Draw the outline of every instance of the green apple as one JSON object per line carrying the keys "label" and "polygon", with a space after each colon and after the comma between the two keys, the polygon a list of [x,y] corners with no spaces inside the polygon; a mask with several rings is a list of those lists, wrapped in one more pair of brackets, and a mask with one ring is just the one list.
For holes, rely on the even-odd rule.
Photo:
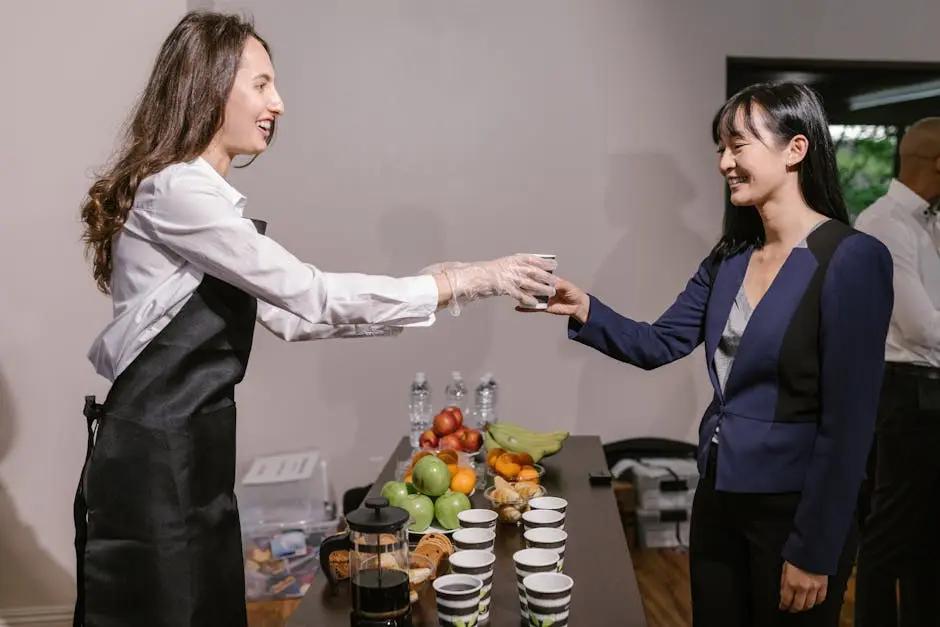
{"label": "green apple", "polygon": [[413,483],[420,493],[433,497],[439,497],[449,490],[451,480],[450,471],[445,463],[434,455],[428,455],[420,459],[414,467],[412,473]]}
{"label": "green apple", "polygon": [[436,519],[444,529],[455,529],[459,527],[459,522],[457,516],[460,512],[471,509],[471,504],[468,497],[464,494],[459,492],[450,491],[437,498],[434,507],[434,511]]}
{"label": "green apple", "polygon": [[419,532],[426,530],[430,525],[434,517],[435,511],[434,504],[428,496],[421,494],[408,494],[399,501],[397,506],[402,508],[409,512],[411,519],[411,523],[408,528],[412,531]]}
{"label": "green apple", "polygon": [[381,496],[387,499],[390,505],[394,506],[398,506],[398,501],[408,495],[409,491],[406,483],[395,481],[389,481],[382,487]]}

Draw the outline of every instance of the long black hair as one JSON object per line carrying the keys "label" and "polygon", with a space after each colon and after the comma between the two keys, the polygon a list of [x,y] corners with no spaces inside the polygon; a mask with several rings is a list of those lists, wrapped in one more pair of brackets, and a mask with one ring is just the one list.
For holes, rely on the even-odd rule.
{"label": "long black hair", "polygon": [[[713,141],[718,145],[722,138],[741,134],[741,129],[737,128],[738,113],[743,112],[744,125],[754,136],[760,138],[755,119],[755,109],[762,113],[772,138],[778,145],[788,142],[797,135],[804,135],[808,141],[807,155],[797,166],[800,191],[807,205],[820,214],[847,224],[849,220],[839,180],[834,149],[824,108],[819,94],[809,86],[792,82],[757,83],[743,89],[729,98],[715,115],[712,125]],[[755,207],[736,207],[729,204],[725,212],[723,235],[712,252],[713,260],[718,261],[751,247],[759,248],[764,244],[765,234],[762,221]]]}

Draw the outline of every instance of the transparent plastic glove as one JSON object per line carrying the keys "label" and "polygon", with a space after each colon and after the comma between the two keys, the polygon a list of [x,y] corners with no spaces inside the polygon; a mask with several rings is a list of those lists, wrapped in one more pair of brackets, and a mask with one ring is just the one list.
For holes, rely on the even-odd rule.
{"label": "transparent plastic glove", "polygon": [[432,275],[442,273],[446,270],[454,268],[465,267],[469,265],[467,262],[442,262],[440,263],[436,263],[426,267],[419,271],[419,274],[424,275]]}
{"label": "transparent plastic glove", "polygon": [[460,304],[495,296],[505,295],[514,298],[524,306],[536,306],[535,295],[551,297],[555,292],[555,278],[551,273],[558,266],[556,261],[530,255],[517,254],[486,262],[446,264],[441,271],[450,283],[453,294],[451,305],[453,315],[459,315]]}

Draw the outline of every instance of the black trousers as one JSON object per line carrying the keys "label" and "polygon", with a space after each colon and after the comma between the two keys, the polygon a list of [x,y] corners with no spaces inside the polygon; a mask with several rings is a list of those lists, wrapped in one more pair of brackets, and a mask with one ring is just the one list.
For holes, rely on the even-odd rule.
{"label": "black trousers", "polygon": [[[936,626],[940,620],[940,543],[937,538],[940,533],[940,373],[936,370],[888,363],[886,369],[880,400],[875,446],[875,472],[869,515],[864,524],[858,557],[855,627],[905,627]],[[900,611],[896,593],[896,582],[900,582]]]}
{"label": "black trousers", "polygon": [[856,529],[854,524],[845,544],[837,575],[829,578],[827,597],[823,603],[809,610],[794,613],[779,610],[780,586],[783,562],[780,551],[789,536],[801,493],[769,494],[745,494],[715,491],[715,462],[720,446],[712,445],[706,472],[700,481],[694,498],[691,522],[690,557],[693,627],[837,627],[845,589],[853,565],[856,546]]}

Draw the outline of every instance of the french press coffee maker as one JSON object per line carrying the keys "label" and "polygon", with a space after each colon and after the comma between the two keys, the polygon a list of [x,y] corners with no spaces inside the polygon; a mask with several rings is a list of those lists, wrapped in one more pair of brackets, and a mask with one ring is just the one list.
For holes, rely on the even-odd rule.
{"label": "french press coffee maker", "polygon": [[321,571],[325,574],[334,592],[338,583],[329,563],[330,554],[339,550],[349,550],[349,573],[352,600],[351,627],[412,627],[412,620],[409,587],[409,549],[407,539],[408,512],[402,508],[391,506],[386,498],[366,499],[364,506],[347,515],[348,531],[326,538],[320,546]]}

